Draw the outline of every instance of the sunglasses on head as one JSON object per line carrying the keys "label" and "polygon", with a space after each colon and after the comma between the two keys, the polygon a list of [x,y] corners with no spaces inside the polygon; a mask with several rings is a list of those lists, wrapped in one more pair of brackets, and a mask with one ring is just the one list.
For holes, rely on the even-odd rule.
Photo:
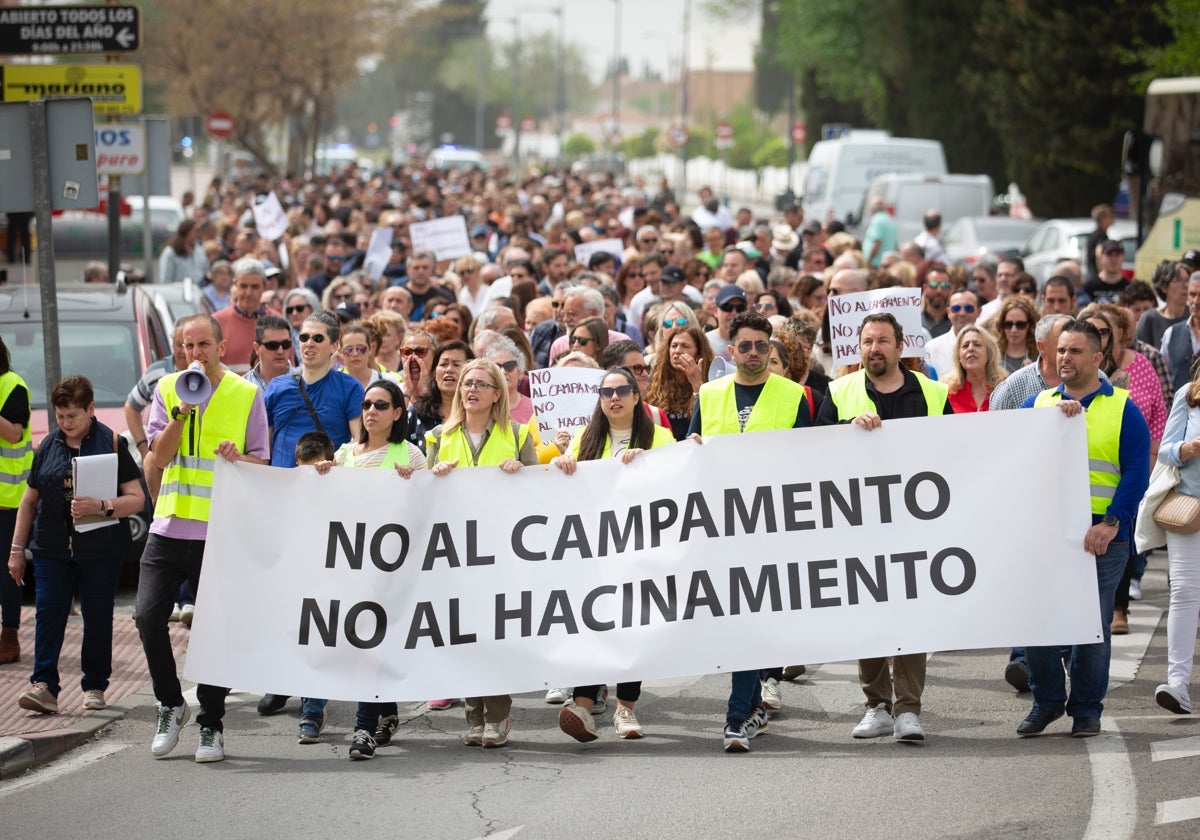
{"label": "sunglasses on head", "polygon": [[311,340],[313,343],[320,344],[327,340],[327,336],[323,334],[300,333],[298,337],[301,343],[305,343]]}
{"label": "sunglasses on head", "polygon": [[746,302],[742,301],[740,302],[728,302],[719,306],[720,310],[727,313],[744,313],[747,309]]}
{"label": "sunglasses on head", "polygon": [[310,308],[308,304],[304,304],[302,305],[285,307],[285,313],[289,315],[293,314],[302,313]]}
{"label": "sunglasses on head", "polygon": [[289,350],[293,347],[291,339],[285,339],[287,340],[273,341],[263,341],[260,346],[269,351],[274,352],[281,349],[285,350]]}
{"label": "sunglasses on head", "polygon": [[680,317],[672,319],[668,318],[663,320],[663,328],[682,327],[687,325],[688,321],[686,318]]}
{"label": "sunglasses on head", "polygon": [[371,408],[381,412],[389,410],[394,407],[389,401],[380,399],[381,400],[364,400],[361,405],[362,410],[365,411]]}
{"label": "sunglasses on head", "polygon": [[612,399],[615,397],[626,398],[630,396],[633,390],[632,386],[627,384],[615,387],[600,387],[599,392],[600,396],[605,399]]}
{"label": "sunglasses on head", "polygon": [[761,355],[766,355],[770,349],[769,343],[765,341],[745,341],[737,343],[736,350],[741,354],[747,354],[753,350],[757,351]]}
{"label": "sunglasses on head", "polygon": [[430,350],[426,347],[408,347],[400,349],[401,354],[403,358],[408,358],[414,355],[420,358],[425,358]]}

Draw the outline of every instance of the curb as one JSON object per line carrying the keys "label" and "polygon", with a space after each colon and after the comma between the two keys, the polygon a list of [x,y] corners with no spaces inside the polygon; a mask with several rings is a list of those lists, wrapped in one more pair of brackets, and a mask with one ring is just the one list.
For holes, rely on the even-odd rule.
{"label": "curb", "polygon": [[56,730],[23,736],[0,737],[0,780],[7,780],[21,776],[27,771],[43,765],[90,740],[109,725],[124,718],[133,709],[154,698],[148,685],[105,709],[93,712],[70,725]]}

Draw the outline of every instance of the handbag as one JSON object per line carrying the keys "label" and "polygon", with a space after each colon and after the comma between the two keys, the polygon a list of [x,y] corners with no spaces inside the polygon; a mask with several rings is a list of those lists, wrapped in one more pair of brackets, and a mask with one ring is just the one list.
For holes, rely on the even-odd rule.
{"label": "handbag", "polygon": [[1153,518],[1156,524],[1168,532],[1184,534],[1193,534],[1200,530],[1200,497],[1190,496],[1172,488],[1156,509]]}

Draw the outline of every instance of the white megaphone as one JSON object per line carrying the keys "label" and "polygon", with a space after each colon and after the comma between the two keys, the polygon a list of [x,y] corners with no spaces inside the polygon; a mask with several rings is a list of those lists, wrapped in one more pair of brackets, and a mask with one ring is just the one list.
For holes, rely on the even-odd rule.
{"label": "white megaphone", "polygon": [[728,367],[723,357],[717,356],[710,365],[708,373],[708,381],[714,381],[727,375],[731,372]]}
{"label": "white megaphone", "polygon": [[175,383],[176,394],[181,401],[188,405],[198,405],[208,400],[212,392],[212,385],[201,364],[197,361],[181,372]]}

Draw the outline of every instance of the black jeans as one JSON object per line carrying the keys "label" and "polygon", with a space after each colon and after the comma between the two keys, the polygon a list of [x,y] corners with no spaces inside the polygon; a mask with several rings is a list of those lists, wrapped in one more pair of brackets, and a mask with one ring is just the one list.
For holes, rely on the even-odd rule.
{"label": "black jeans", "polygon": [[[617,683],[617,700],[627,703],[634,703],[640,698],[641,682]],[[598,702],[606,686],[602,685],[575,687],[572,691],[572,698],[585,698],[592,699]]]}
{"label": "black jeans", "polygon": [[[184,701],[168,630],[168,622],[180,585],[186,581],[197,592],[205,541],[199,540],[182,540],[150,534],[141,559],[138,587],[135,605],[135,620],[149,669],[156,698],[160,704],[173,707],[182,705]],[[198,725],[221,731],[228,688],[199,684],[196,691],[201,710],[196,719]]]}

